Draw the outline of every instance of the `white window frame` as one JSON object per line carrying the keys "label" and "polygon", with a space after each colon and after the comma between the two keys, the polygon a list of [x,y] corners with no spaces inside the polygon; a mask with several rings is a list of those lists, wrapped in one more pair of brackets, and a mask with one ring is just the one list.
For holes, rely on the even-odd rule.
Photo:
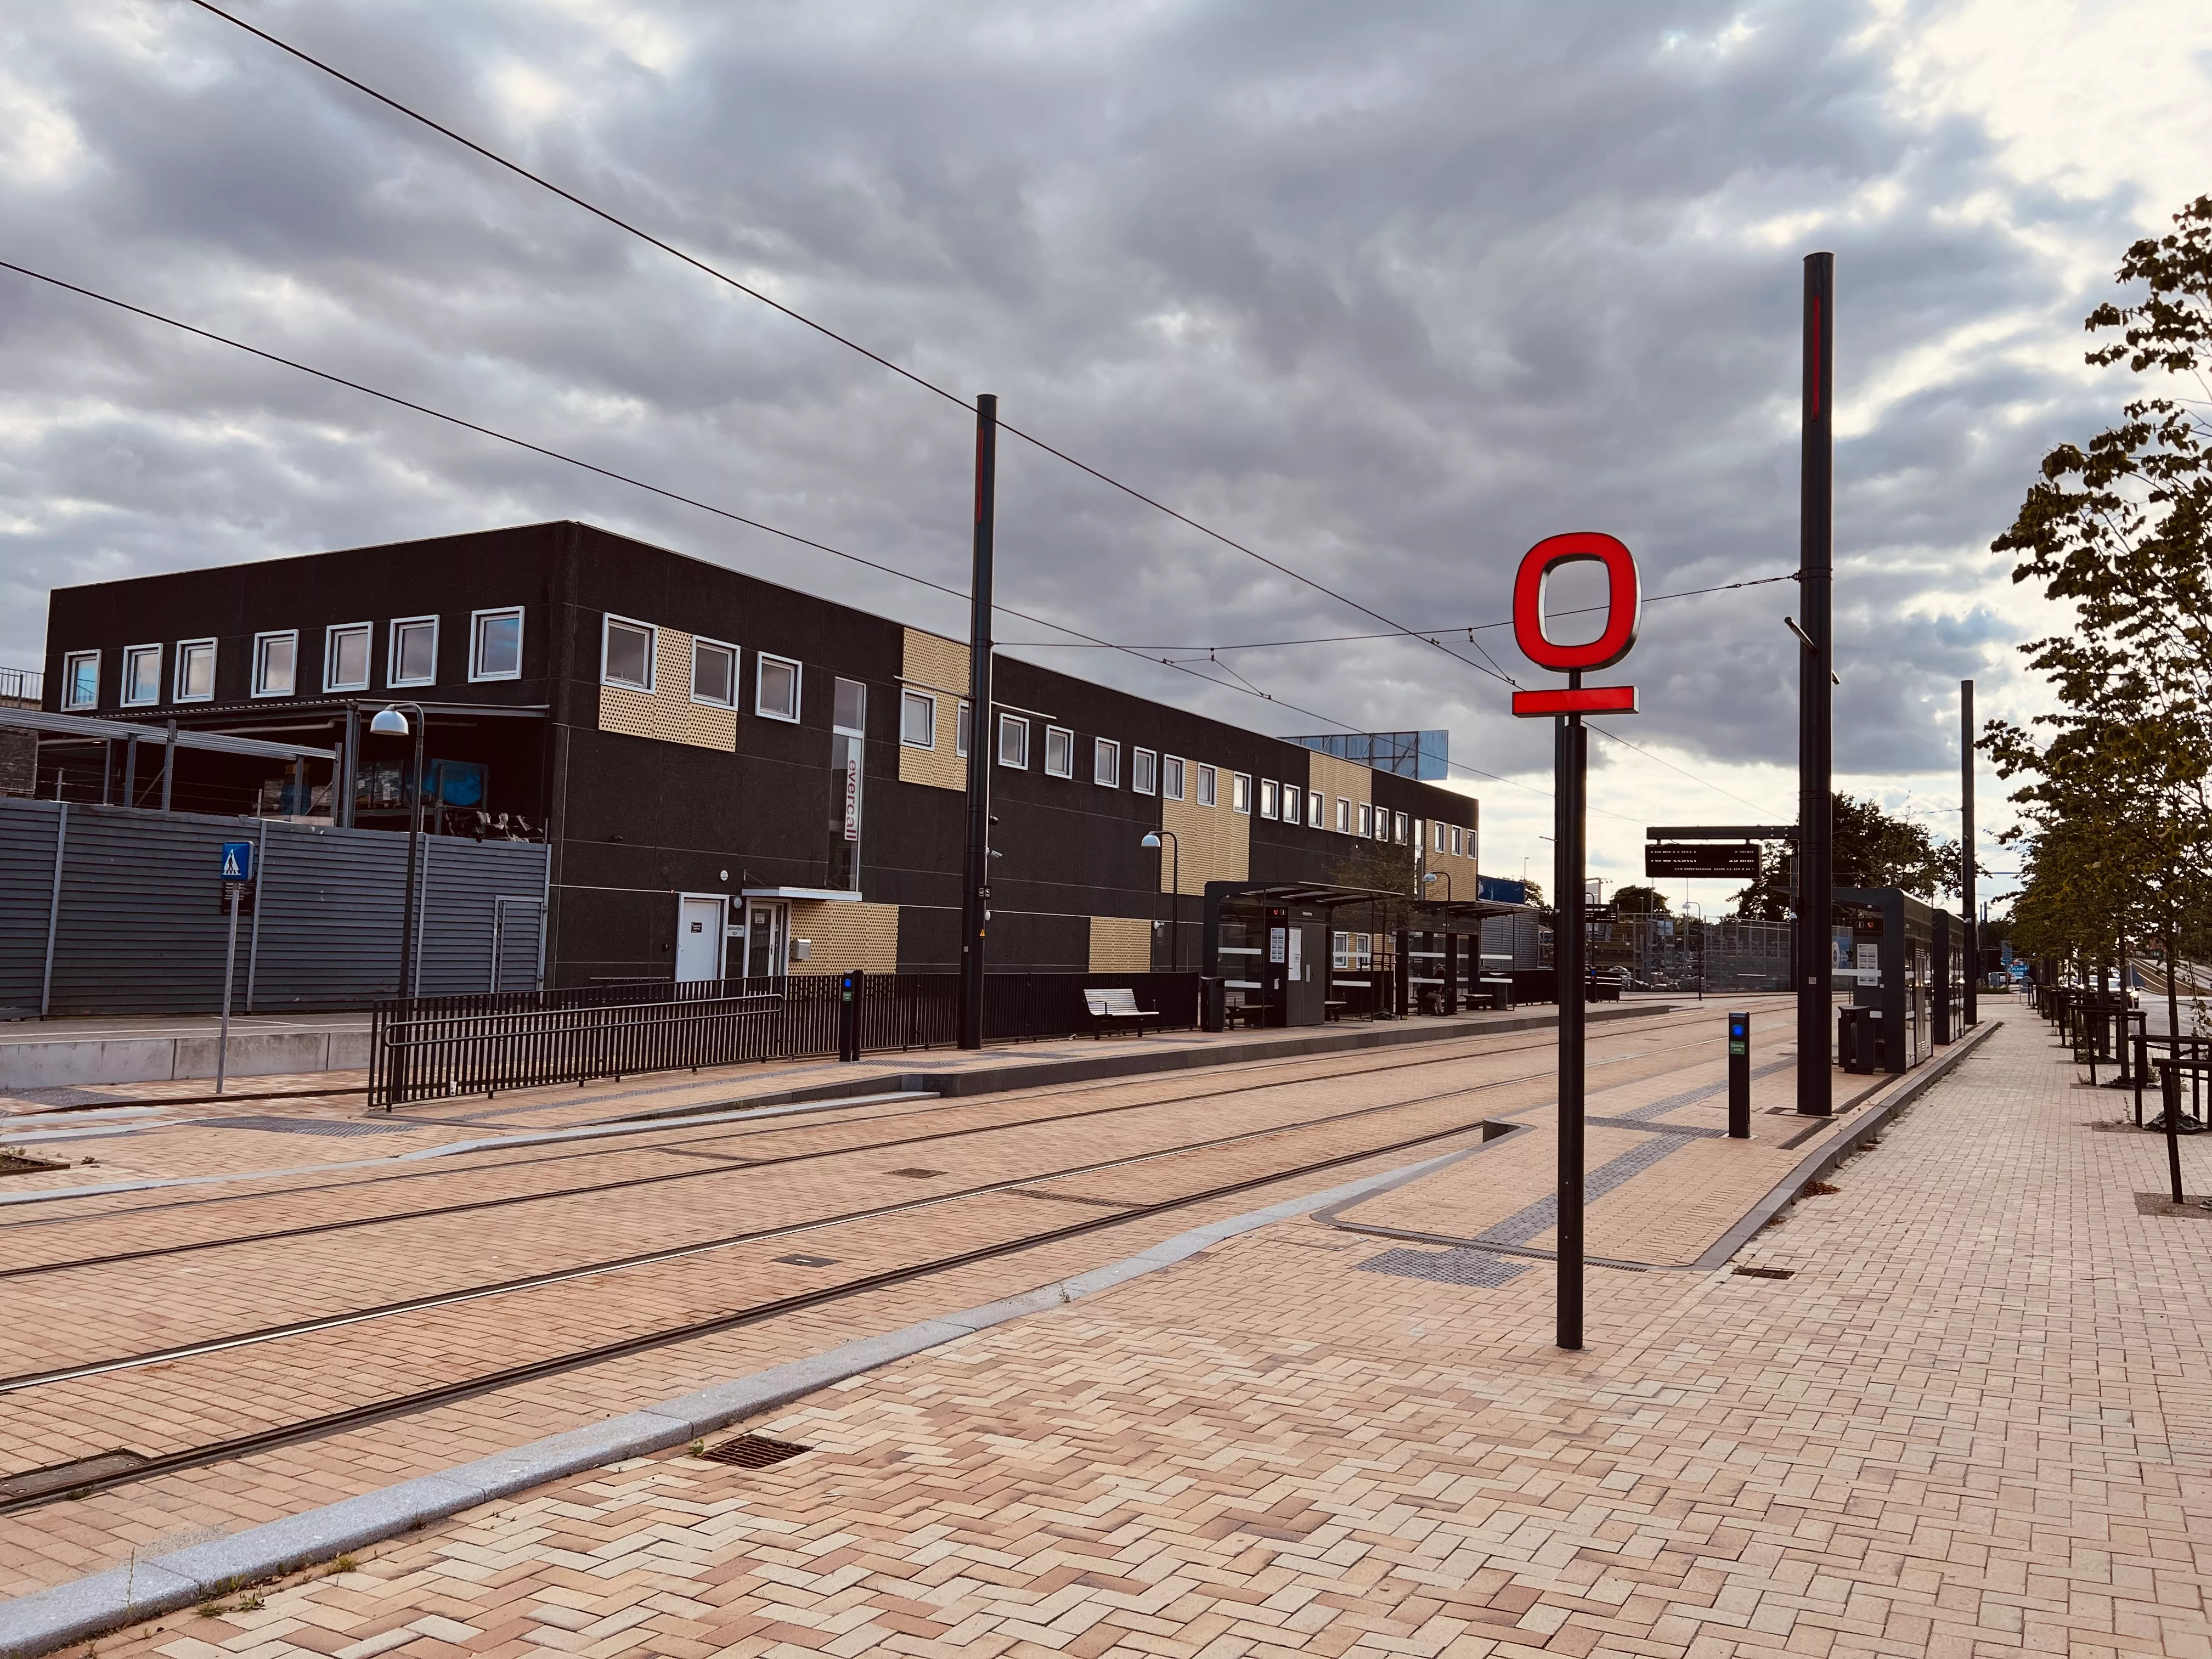
{"label": "white window frame", "polygon": [[1460,826],[1450,826],[1450,852],[1455,857],[1462,854],[1462,830]]}
{"label": "white window frame", "polygon": [[1282,821],[1294,825],[1302,823],[1305,793],[1303,787],[1286,783],[1282,787]]}
{"label": "white window frame", "polygon": [[[692,702],[702,706],[733,710],[737,708],[741,693],[742,649],[733,643],[708,637],[694,635],[693,659],[690,669],[690,696]],[[729,691],[726,700],[701,695],[699,689],[699,654],[702,649],[727,653],[730,659]]]}
{"label": "white window frame", "polygon": [[[525,607],[518,605],[475,610],[471,613],[469,683],[478,683],[520,680],[522,677],[522,664]],[[484,672],[481,665],[483,638],[482,627],[484,622],[512,616],[517,625],[514,668],[510,672]]]}
{"label": "white window frame", "polygon": [[1362,838],[1372,838],[1374,828],[1374,811],[1370,803],[1357,803],[1355,808],[1356,833]]}
{"label": "white window frame", "polygon": [[1259,793],[1259,815],[1262,819],[1273,820],[1279,819],[1282,789],[1276,780],[1261,780]]}
{"label": "white window frame", "polygon": [[1097,786],[1119,789],[1121,769],[1121,744],[1116,740],[1098,738],[1094,739],[1093,782]]}
{"label": "white window frame", "polygon": [[[1162,755],[1159,780],[1162,799],[1181,801],[1186,799],[1188,768],[1183,757],[1170,755]],[[1170,776],[1174,786],[1170,787]]]}
{"label": "white window frame", "polygon": [[1408,814],[1398,811],[1395,816],[1395,833],[1392,838],[1395,844],[1411,844],[1412,827]]}
{"label": "white window frame", "polygon": [[1352,823],[1351,810],[1352,804],[1349,799],[1339,797],[1336,801],[1335,831],[1340,834],[1350,834]]}
{"label": "white window frame", "polygon": [[1449,845],[1448,826],[1443,820],[1433,821],[1432,826],[1434,833],[1434,851],[1440,854],[1447,853]]}
{"label": "white window frame", "polygon": [[[602,653],[600,684],[652,695],[656,690],[659,630],[656,625],[613,613],[604,613],[602,623]],[[641,631],[646,635],[644,684],[612,678],[610,669],[611,630],[617,626]]]}
{"label": "white window frame", "polygon": [[[322,688],[325,693],[368,690],[373,678],[374,622],[362,622],[326,625],[323,656]],[[360,634],[363,638],[362,673],[358,684],[343,682],[337,678],[335,670],[340,638]]]}
{"label": "white window frame", "polygon": [[[434,685],[436,682],[436,668],[440,642],[441,620],[435,614],[392,619],[387,625],[387,689]],[[400,646],[404,629],[427,624],[430,631],[430,673],[425,677],[403,678],[399,672],[401,655]]]}
{"label": "white window frame", "polygon": [[1323,792],[1310,789],[1307,793],[1307,823],[1309,826],[1318,830],[1326,828],[1327,799]]}
{"label": "white window frame", "polygon": [[[101,653],[95,649],[66,653],[63,658],[62,707],[66,710],[98,708],[99,701]],[[91,697],[88,700],[76,698],[76,665],[88,660],[92,665]]]}
{"label": "white window frame", "polygon": [[[178,641],[173,674],[173,702],[179,703],[213,701],[216,694],[216,674],[218,641],[213,637]],[[186,689],[187,665],[195,653],[203,647],[207,651],[209,662],[208,689],[204,693],[192,693]]]}
{"label": "white window frame", "polygon": [[[900,725],[900,739],[902,746],[933,751],[935,748],[935,722],[937,716],[937,698],[933,693],[902,687]],[[918,705],[927,711],[927,741],[918,741],[908,734],[908,715],[909,709]]]}
{"label": "white window frame", "polygon": [[[253,637],[251,672],[250,695],[255,698],[275,698],[297,695],[299,676],[298,644],[298,629],[258,631]],[[289,641],[292,647],[291,684],[282,690],[269,690],[264,684],[264,647],[279,641]]]}
{"label": "white window frame", "polygon": [[[1049,776],[1072,780],[1074,747],[1074,734],[1071,729],[1048,725],[1045,730],[1043,770]],[[1053,763],[1055,738],[1061,741],[1061,764],[1056,769]]]}
{"label": "white window frame", "polygon": [[[1157,751],[1138,745],[1133,750],[1132,788],[1134,793],[1149,796],[1157,796],[1160,778],[1159,757]],[[1150,781],[1146,781],[1145,764],[1150,762]]]}
{"label": "white window frame", "polygon": [[1196,803],[1202,806],[1212,807],[1218,805],[1218,770],[1212,765],[1201,763],[1196,766]]}
{"label": "white window frame", "polygon": [[1231,810],[1238,814],[1249,815],[1252,810],[1252,777],[1249,775],[1234,772],[1231,775]]}
{"label": "white window frame", "polygon": [[963,699],[957,708],[955,724],[955,750],[957,757],[964,759],[969,756],[973,742],[972,704]]}
{"label": "white window frame", "polygon": [[[799,724],[804,708],[803,665],[799,661],[757,649],[754,653],[756,667],[754,711],[759,717]],[[787,667],[792,670],[792,710],[788,713],[763,708],[761,700],[761,680],[768,667],[773,664]]]}
{"label": "white window frame", "polygon": [[[1030,721],[1025,716],[1002,711],[999,714],[994,758],[999,765],[1013,769],[1030,769]],[[1010,760],[1007,756],[1007,740],[1015,732],[1018,732],[1019,758]]]}
{"label": "white window frame", "polygon": [[[155,642],[125,647],[123,652],[118,696],[120,705],[125,707],[152,705],[160,703],[161,678],[161,644]],[[143,684],[148,695],[132,696],[134,662],[141,654],[149,651],[154,653],[154,670]]]}

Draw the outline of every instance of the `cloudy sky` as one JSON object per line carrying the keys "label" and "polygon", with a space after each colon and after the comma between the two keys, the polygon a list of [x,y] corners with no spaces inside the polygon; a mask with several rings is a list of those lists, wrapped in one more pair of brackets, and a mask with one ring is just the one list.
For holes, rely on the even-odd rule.
{"label": "cloudy sky", "polygon": [[[1517,556],[1540,535],[1571,527],[1620,535],[1656,595],[1784,574],[1795,565],[1798,308],[1805,252],[1838,257],[1838,762],[1842,784],[1955,834],[1957,684],[1971,676],[1985,714],[2033,712],[2016,641],[2063,625],[1989,553],[2045,449],[2108,418],[2125,377],[2081,365],[2083,316],[2130,240],[2212,186],[2212,9],[2197,0],[1316,4],[1307,0],[1152,0],[957,6],[739,0],[235,0],[259,24],[963,395],[995,392],[1005,418],[1365,605],[1438,635],[1216,651],[1212,647],[1372,633],[1379,626],[1018,442],[1001,458],[1000,594],[1006,605],[1253,687],[1348,726],[1444,726],[1473,777],[1497,874],[1546,873],[1549,732],[1509,713],[1464,629],[1505,614]],[[954,586],[965,586],[971,418],[961,410],[489,164],[184,0],[0,0],[0,255]],[[50,587],[500,524],[580,517],[922,624],[959,632],[958,604],[0,271],[0,665],[40,662]],[[1593,746],[1593,868],[1635,878],[1644,824],[1794,818],[1796,606],[1788,582],[1652,604],[1629,672],[1645,711]],[[1048,627],[1002,617],[1013,652],[1284,733],[1317,723],[1156,662],[1068,647]],[[1509,629],[1473,637],[1522,679]]]}

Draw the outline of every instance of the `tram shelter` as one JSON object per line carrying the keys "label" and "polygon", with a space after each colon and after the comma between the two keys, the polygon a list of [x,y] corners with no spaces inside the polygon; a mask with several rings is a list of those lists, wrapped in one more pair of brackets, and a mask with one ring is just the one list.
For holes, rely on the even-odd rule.
{"label": "tram shelter", "polygon": [[1832,893],[1838,915],[1836,980],[1850,985],[1851,1002],[1838,1012],[1838,1059],[1845,1070],[1904,1073],[1932,1057],[1933,1049],[1965,1036],[1964,921],[1896,888],[1838,888]]}
{"label": "tram shelter", "polygon": [[1419,901],[1401,892],[1330,884],[1214,881],[1205,884],[1201,970],[1218,992],[1207,1000],[1207,1030],[1236,1022],[1267,1026],[1310,1026],[1334,1018],[1397,1018],[1417,1013],[1454,1014],[1479,996],[1486,1005],[1495,994],[1482,982],[1481,933],[1484,919],[1513,914],[1525,907],[1493,900]]}

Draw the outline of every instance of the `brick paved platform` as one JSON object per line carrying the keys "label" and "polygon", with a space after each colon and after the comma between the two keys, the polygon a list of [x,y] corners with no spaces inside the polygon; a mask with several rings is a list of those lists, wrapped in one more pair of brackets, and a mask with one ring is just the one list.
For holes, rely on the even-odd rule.
{"label": "brick paved platform", "polygon": [[[1393,1246],[1302,1220],[1263,1230],[1103,1297],[988,1332],[842,1385],[750,1426],[812,1449],[768,1470],[729,1468],[677,1453],[596,1471],[365,1553],[356,1567],[100,1643],[101,1653],[189,1659],[568,1653],[1079,1655],[1452,1654],[2205,1654],[2212,1651],[2199,1545],[2212,1512],[2212,1375],[2200,1321],[2212,1267],[2191,1220],[2138,1213],[2135,1194],[2162,1185],[2159,1139],[2089,1130],[2106,1104],[2077,1090],[2033,1018],[2015,1018],[1988,1044],[1738,1260],[1774,1274],[1592,1272],[1587,1352],[1553,1349],[1548,1263],[1475,1285],[1367,1270]],[[2191,1191],[2212,1188],[2212,1146],[2183,1146]]]}

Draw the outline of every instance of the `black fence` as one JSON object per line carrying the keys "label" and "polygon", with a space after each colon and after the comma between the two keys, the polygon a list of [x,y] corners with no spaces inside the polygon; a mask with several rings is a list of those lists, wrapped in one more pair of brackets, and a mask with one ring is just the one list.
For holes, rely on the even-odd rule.
{"label": "black fence", "polygon": [[[377,1004],[372,1021],[369,1103],[373,1109],[421,1100],[669,1071],[837,1055],[845,1049],[844,975],[826,974],[698,982],[621,981],[573,989],[423,998]],[[983,1036],[990,1042],[1087,1035],[1095,1028],[1084,994],[1091,988],[1127,988],[1164,1030],[1199,1025],[1200,975],[1188,974],[1006,974],[987,978]],[[951,1045],[957,1038],[959,977],[954,975],[862,974],[854,1012],[860,1053],[878,1053]]]}

